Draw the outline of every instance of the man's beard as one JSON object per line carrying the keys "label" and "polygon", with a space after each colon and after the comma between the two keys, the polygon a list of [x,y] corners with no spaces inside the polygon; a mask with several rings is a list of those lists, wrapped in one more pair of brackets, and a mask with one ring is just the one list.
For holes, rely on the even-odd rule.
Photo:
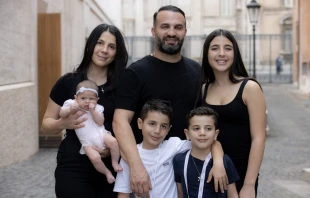
{"label": "man's beard", "polygon": [[156,35],[155,38],[158,49],[158,50],[162,52],[170,55],[174,55],[180,52],[181,49],[184,41],[184,39],[180,40],[176,37],[175,36],[173,37],[169,37],[171,36],[164,37],[164,39],[167,38],[173,38],[177,39],[178,43],[177,44],[172,46],[173,45],[165,45],[164,41],[162,40]]}

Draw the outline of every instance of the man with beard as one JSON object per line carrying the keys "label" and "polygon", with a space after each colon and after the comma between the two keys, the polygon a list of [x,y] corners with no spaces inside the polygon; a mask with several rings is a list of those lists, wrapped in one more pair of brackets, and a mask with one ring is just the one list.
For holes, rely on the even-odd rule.
{"label": "man with beard", "polygon": [[[148,191],[152,188],[151,187],[149,178],[156,179],[156,173],[148,176],[137,151],[136,143],[141,143],[142,139],[142,133],[138,130],[137,123],[137,119],[140,115],[141,109],[145,102],[151,99],[162,99],[170,102],[173,109],[173,116],[171,121],[172,127],[166,138],[173,137],[179,137],[185,140],[185,135],[183,131],[185,127],[186,115],[195,107],[200,88],[200,67],[198,63],[181,55],[181,50],[186,32],[187,32],[185,15],[182,10],[174,6],[169,5],[160,8],[153,16],[153,23],[152,34],[156,44],[153,53],[134,63],[125,70],[121,78],[116,95],[116,108],[113,123],[113,129],[124,157],[126,158],[130,168],[131,187],[134,193],[142,197],[149,197]],[[156,123],[149,123],[149,126],[155,128],[152,130],[162,130],[156,127]],[[151,137],[155,142],[157,137]],[[154,155],[154,159],[158,156]],[[174,177],[172,175],[166,177]]]}

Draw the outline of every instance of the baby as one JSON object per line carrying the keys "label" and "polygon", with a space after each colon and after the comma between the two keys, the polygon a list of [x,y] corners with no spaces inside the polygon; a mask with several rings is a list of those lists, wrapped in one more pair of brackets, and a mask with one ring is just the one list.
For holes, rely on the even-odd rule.
{"label": "baby", "polygon": [[83,116],[87,117],[87,120],[84,122],[85,126],[81,128],[75,130],[76,133],[82,145],[80,152],[82,154],[86,154],[96,169],[98,171],[106,176],[109,183],[115,182],[115,178],[112,174],[110,170],[106,167],[102,160],[100,154],[92,146],[102,149],[109,148],[110,150],[112,161],[112,165],[115,171],[118,172],[122,170],[122,168],[118,163],[120,156],[118,144],[116,139],[112,136],[110,132],[106,130],[103,124],[104,122],[104,117],[103,115],[104,107],[98,104],[97,105],[98,98],[98,86],[93,82],[89,80],[84,80],[77,85],[75,98],[74,100],[70,99],[65,101],[59,113],[60,117],[66,117],[70,114],[72,110],[76,108],[85,112]]}

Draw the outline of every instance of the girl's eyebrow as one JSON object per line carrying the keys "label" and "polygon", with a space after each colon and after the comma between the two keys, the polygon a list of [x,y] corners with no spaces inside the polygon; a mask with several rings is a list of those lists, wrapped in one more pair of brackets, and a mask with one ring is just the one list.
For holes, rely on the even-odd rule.
{"label": "girl's eyebrow", "polygon": [[[209,47],[218,47],[220,45],[218,44],[214,44]],[[230,47],[234,47],[233,46],[229,44],[226,44],[223,46],[228,47],[226,46]]]}

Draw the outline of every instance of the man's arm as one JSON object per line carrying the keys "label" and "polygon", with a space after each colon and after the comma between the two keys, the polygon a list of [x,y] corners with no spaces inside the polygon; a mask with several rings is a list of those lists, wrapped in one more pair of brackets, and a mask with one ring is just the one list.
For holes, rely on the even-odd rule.
{"label": "man's arm", "polygon": [[130,123],[135,113],[132,111],[121,109],[116,109],[114,115],[113,124],[113,128],[115,135],[120,147],[121,151],[127,160],[130,170],[130,179],[131,187],[134,193],[141,197],[145,197],[149,198],[149,190],[151,190],[151,183],[147,172],[142,162],[137,149],[136,143],[132,129]]}
{"label": "man's arm", "polygon": [[117,198],[130,198],[130,194],[128,193],[118,193],[118,194]]}

